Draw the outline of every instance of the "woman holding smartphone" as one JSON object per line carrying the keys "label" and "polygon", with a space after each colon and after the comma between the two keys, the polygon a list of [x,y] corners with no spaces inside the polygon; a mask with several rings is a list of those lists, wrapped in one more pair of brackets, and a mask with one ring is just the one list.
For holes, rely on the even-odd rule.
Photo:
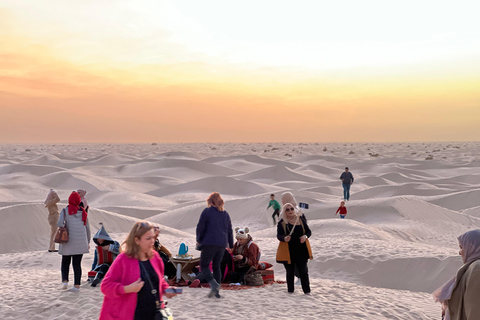
{"label": "woman holding smartphone", "polygon": [[169,299],[177,294],[166,292],[168,285],[164,278],[164,267],[163,262],[159,255],[154,249],[155,235],[154,226],[146,222],[136,222],[130,232],[124,243],[125,251],[118,256],[113,263],[101,284],[101,290],[104,295],[104,299],[99,320],[121,319],[132,320],[154,320],[156,314],[161,307],[158,302],[162,302],[163,294]]}
{"label": "woman holding smartphone", "polygon": [[308,259],[312,259],[312,253],[308,239],[311,235],[311,231],[306,221],[303,216],[293,204],[287,203],[283,207],[283,218],[277,223],[277,238],[280,242],[278,247],[276,259],[278,263],[283,263],[286,271],[286,277],[288,292],[293,294],[294,288],[295,267],[298,269],[299,274],[303,291],[306,294],[310,294],[310,287],[307,263]]}

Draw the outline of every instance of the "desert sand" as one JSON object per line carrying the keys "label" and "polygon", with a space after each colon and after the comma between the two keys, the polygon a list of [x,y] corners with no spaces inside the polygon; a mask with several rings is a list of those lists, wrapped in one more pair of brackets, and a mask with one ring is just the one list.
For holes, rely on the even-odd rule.
{"label": "desert sand", "polygon": [[[311,243],[315,258],[308,263],[313,296],[304,296],[299,285],[293,295],[287,295],[285,283],[239,291],[222,291],[223,299],[207,299],[208,289],[184,288],[184,293],[169,301],[176,319],[396,319],[440,319],[440,310],[429,293],[453,276],[461,264],[456,238],[461,233],[480,227],[480,142],[413,143],[299,144],[158,144],[150,142],[136,145],[93,144],[87,145],[0,145],[0,319],[97,319],[103,298],[99,288],[92,288],[85,281],[93,259],[93,247],[83,260],[83,281],[79,294],[60,290],[60,254],[47,252],[49,227],[43,203],[50,188],[55,188],[62,200],[59,207],[64,207],[70,191],[85,188],[91,209],[89,216],[92,235],[102,221],[113,238],[122,242],[135,220],[145,219],[161,226],[161,242],[174,253],[183,241],[190,247],[190,253],[195,255],[195,227],[209,193],[218,190],[223,196],[234,226],[248,226],[262,251],[262,259],[274,265],[276,279],[285,280],[284,266],[275,263],[276,231],[271,218],[273,210],[266,210],[271,192],[279,199],[282,192],[292,191],[299,201],[308,203],[311,207],[305,211],[312,232]],[[345,221],[334,215],[343,195],[339,177],[346,165],[355,177]]]}

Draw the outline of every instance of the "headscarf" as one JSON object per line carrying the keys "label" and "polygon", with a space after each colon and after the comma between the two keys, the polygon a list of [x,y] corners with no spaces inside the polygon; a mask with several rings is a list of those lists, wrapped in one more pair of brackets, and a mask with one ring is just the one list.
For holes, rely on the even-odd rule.
{"label": "headscarf", "polygon": [[79,206],[81,199],[80,194],[75,191],[73,191],[69,197],[69,205],[67,206],[69,215],[77,214],[78,210],[82,210],[82,221],[84,221],[84,225],[86,225],[87,215],[87,213],[84,208]]}
{"label": "headscarf", "polygon": [[286,192],[282,194],[282,202],[286,203],[290,203],[291,204],[295,207],[297,207],[297,202],[294,196],[291,192]]}
{"label": "headscarf", "polygon": [[[477,229],[466,232],[457,238],[462,248],[463,252],[464,263],[467,264],[475,260],[480,259],[480,229]],[[457,280],[455,276],[450,280],[433,292],[432,294],[434,298],[435,302],[439,302],[442,303],[442,308],[445,312],[445,320],[449,320],[450,316],[448,310],[448,300],[450,299]]]}
{"label": "headscarf", "polygon": [[87,191],[83,189],[78,189],[77,192],[79,194],[81,198],[81,202],[83,202],[83,207],[86,208],[88,207],[88,202],[86,198]]}
{"label": "headscarf", "polygon": [[49,192],[45,201],[44,203],[46,206],[48,202],[54,199],[56,192],[54,189],[50,189],[50,192]]}

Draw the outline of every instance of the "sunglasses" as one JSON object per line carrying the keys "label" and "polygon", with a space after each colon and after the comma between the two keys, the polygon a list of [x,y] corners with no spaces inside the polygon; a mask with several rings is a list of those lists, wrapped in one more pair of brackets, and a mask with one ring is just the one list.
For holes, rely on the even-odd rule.
{"label": "sunglasses", "polygon": [[288,208],[287,209],[286,207],[285,212],[291,212],[289,211],[294,212],[295,210],[295,209],[291,207]]}
{"label": "sunglasses", "polygon": [[137,231],[141,229],[139,228],[143,228],[154,229],[155,231],[159,230],[159,227],[156,227],[147,222],[142,222],[137,225]]}
{"label": "sunglasses", "polygon": [[242,234],[242,235],[246,233],[245,232],[244,230],[238,230],[237,233]]}

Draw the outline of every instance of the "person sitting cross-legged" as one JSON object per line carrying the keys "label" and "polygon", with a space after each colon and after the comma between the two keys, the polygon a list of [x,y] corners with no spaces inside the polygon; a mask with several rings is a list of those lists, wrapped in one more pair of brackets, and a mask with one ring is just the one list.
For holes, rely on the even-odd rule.
{"label": "person sitting cross-legged", "polygon": [[247,227],[241,229],[237,226],[235,229],[235,237],[237,240],[232,250],[235,267],[234,265],[234,270],[230,276],[230,281],[233,283],[244,283],[244,276],[252,267],[256,269],[259,261],[260,255],[260,250],[257,244],[253,242],[253,240],[249,232],[249,228]]}
{"label": "person sitting cross-legged", "polygon": [[91,284],[92,287],[96,287],[102,280],[109,269],[111,265],[117,256],[120,252],[120,244],[112,239],[106,231],[102,223],[100,223],[101,227],[98,231],[93,238],[93,240],[97,246],[96,247],[95,252],[94,261],[92,265],[92,271],[96,271],[96,275]]}

